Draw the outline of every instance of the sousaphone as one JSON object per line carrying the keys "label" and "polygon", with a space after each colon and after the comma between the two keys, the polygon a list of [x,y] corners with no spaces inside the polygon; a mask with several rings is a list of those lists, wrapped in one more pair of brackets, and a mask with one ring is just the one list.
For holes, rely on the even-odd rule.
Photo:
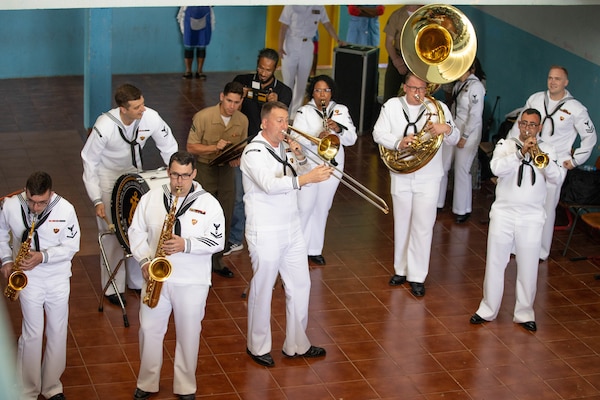
{"label": "sousaphone", "polygon": [[[428,93],[424,99],[419,99],[431,115],[436,115],[439,121],[443,121],[445,116],[442,109],[431,95],[440,85],[453,82],[462,76],[472,65],[476,55],[477,46],[475,31],[471,23],[463,13],[452,5],[432,4],[421,7],[412,14],[406,22],[401,33],[401,48],[402,56],[408,68],[414,75],[428,83]],[[422,168],[434,157],[443,141],[443,136],[432,137],[422,131],[416,134],[412,146],[404,150],[392,150],[379,145],[381,157],[387,167],[395,173],[410,173]],[[429,105],[433,105],[435,109],[431,110]]]}

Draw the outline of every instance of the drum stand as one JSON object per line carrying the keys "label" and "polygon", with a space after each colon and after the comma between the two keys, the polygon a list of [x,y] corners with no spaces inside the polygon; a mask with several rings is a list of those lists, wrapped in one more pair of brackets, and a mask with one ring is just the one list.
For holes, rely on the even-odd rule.
{"label": "drum stand", "polygon": [[129,323],[125,306],[122,298],[117,286],[116,282],[114,278],[120,268],[124,263],[127,258],[132,257],[132,254],[125,254],[123,258],[119,261],[113,271],[108,262],[102,239],[106,235],[114,234],[113,230],[108,232],[104,232],[99,234],[98,239],[101,255],[106,269],[109,275],[109,278],[102,291],[100,298],[98,311],[103,313],[103,303],[106,291],[111,284],[119,301],[121,309],[122,309],[124,326],[129,328]]}

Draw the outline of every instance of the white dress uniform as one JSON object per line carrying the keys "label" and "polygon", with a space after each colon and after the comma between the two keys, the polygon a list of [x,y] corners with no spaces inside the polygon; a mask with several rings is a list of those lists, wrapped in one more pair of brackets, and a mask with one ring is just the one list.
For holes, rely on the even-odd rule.
{"label": "white dress uniform", "polygon": [[481,140],[482,130],[485,89],[483,83],[472,73],[464,82],[456,82],[453,89],[453,96],[452,113],[455,123],[466,142],[463,148],[444,144],[441,149],[443,158],[444,175],[441,181],[437,207],[442,209],[444,206],[448,181],[448,173],[454,162],[454,183],[452,207],[452,212],[457,215],[464,215],[472,212],[472,183],[471,168]]}
{"label": "white dress uniform", "polygon": [[[37,400],[40,393],[47,399],[64,391],[60,378],[65,370],[71,270],[71,260],[79,250],[80,242],[80,229],[74,207],[66,200],[57,194],[53,193],[45,210],[39,215],[31,248],[42,252],[43,261],[32,270],[24,271],[28,279],[27,286],[20,292],[19,297],[23,318],[21,335],[18,341],[18,348],[16,374],[20,385],[20,400]],[[23,234],[27,235],[32,221],[32,216],[27,205],[25,192],[6,199],[0,214],[0,256],[3,264],[13,261],[19,251]],[[10,237],[8,231],[12,231],[12,251],[9,245]],[[42,356],[45,329],[45,348]]]}
{"label": "white dress uniform", "polygon": [[[439,149],[434,157],[423,167],[413,173],[401,174],[390,171],[394,219],[394,267],[396,275],[405,276],[409,282],[423,283],[428,273],[432,239],[440,181],[443,175],[442,155]],[[397,149],[403,137],[420,131],[426,123],[428,114],[433,112],[433,106],[428,102],[430,110],[426,110],[423,105],[413,106],[406,103],[405,96],[392,98],[384,104],[373,130],[373,140],[389,149]],[[444,139],[444,144],[455,145],[461,136],[446,105],[438,101],[444,112],[446,123],[452,127],[452,131]],[[437,122],[437,116],[432,116],[432,122]]]}
{"label": "white dress uniform", "polygon": [[300,188],[296,174],[300,175],[306,172],[309,165],[306,159],[301,166],[286,143],[281,143],[278,148],[273,148],[260,132],[246,147],[241,158],[241,169],[243,174],[244,198],[246,217],[246,237],[254,275],[250,283],[250,291],[248,301],[248,323],[247,348],[253,355],[263,355],[270,352],[272,344],[271,331],[271,302],[274,284],[279,273],[283,282],[286,294],[286,337],[282,349],[288,355],[303,354],[310,348],[310,342],[306,334],[308,319],[308,307],[311,284],[308,265],[306,246],[303,238],[298,208],[297,192]]}
{"label": "white dress uniform", "polygon": [[[183,395],[196,393],[196,372],[202,320],[204,316],[206,301],[211,283],[212,255],[224,249],[224,215],[219,202],[194,181],[192,191],[178,200],[176,217],[180,225],[180,236],[185,239],[185,248],[183,252],[166,256],[172,265],[172,272],[169,278],[163,283],[158,304],[154,309],[140,303],[140,329],[139,333],[140,351],[140,367],[137,383],[137,387],[146,392],[158,392],[163,358],[163,340],[166,333],[171,312],[173,312],[176,331],[176,341],[174,363],[173,393]],[[155,257],[167,210],[171,206],[172,198],[168,184],[152,189],[142,196],[128,231],[132,254],[141,266]]]}
{"label": "white dress uniform", "polygon": [[536,293],[538,266],[539,262],[538,258],[541,241],[540,231],[546,218],[546,213],[543,206],[547,185],[559,182],[561,178],[561,171],[556,161],[557,157],[553,147],[545,143],[539,142],[540,149],[549,155],[550,162],[546,168],[540,169],[533,165],[529,153],[523,158],[519,150],[522,145],[518,138],[500,139],[496,146],[491,162],[491,170],[498,178],[495,195],[495,200],[491,207],[487,246],[486,267],[482,300],[476,313],[483,319],[490,321],[496,318],[500,309],[504,286],[504,273],[510,258],[511,250],[515,253],[517,267],[516,298],[513,320],[517,323],[535,321],[533,306]]}
{"label": "white dress uniform", "polygon": [[283,48],[286,54],[282,58],[281,64],[283,81],[288,87],[292,88],[293,93],[292,102],[289,111],[290,118],[294,120],[296,112],[303,103],[306,90],[306,86],[312,65],[314,47],[312,39],[317,32],[319,21],[323,24],[330,22],[324,6],[285,5],[278,21],[288,26],[283,44]]}
{"label": "white dress uniform", "polygon": [[[298,192],[298,198],[302,228],[307,246],[308,255],[321,255],[324,242],[325,230],[328,216],[341,176],[336,170],[334,174],[338,179],[334,177],[319,183],[307,185]],[[357,139],[356,129],[353,123],[347,107],[330,101],[326,111],[327,118],[337,122],[342,130],[339,134],[332,131],[328,132],[339,137],[341,145],[335,159],[338,164],[336,168],[343,172],[345,157],[344,146],[354,145]],[[313,98],[309,103],[298,110],[294,123],[294,127],[317,138],[324,129],[323,124],[322,108],[316,105]],[[317,145],[304,138],[297,139],[312,152],[311,158],[314,163],[322,163],[317,156]]]}
{"label": "white dress uniform", "polygon": [[[169,127],[155,110],[147,108],[141,119],[136,121],[129,126],[125,126],[120,119],[119,107],[99,116],[89,136],[81,153],[84,171],[83,176],[84,185],[90,199],[95,206],[100,203],[104,204],[108,221],[112,221],[110,209],[112,192],[118,178],[123,174],[136,173],[142,170],[141,152],[150,137],[154,140],[164,162],[168,164],[171,155],[178,150],[178,145]],[[142,280],[140,269],[132,259],[128,258],[126,262],[127,275],[124,268],[121,268],[114,278],[120,293],[124,293],[126,277],[128,286],[133,289],[141,288]],[[103,237],[103,243],[110,266],[113,270],[125,254],[115,235],[108,235]],[[103,288],[106,284],[109,276],[101,256],[101,282]],[[109,231],[106,222],[97,217],[97,224],[100,233]],[[106,295],[114,294],[113,286],[109,285]]]}
{"label": "white dress uniform", "polygon": [[[566,89],[565,96],[559,101],[550,100],[548,91],[539,92],[530,96],[526,103],[524,108],[535,108],[542,114],[542,131],[539,137],[546,143],[551,144],[556,150],[558,163],[561,167],[564,161],[571,160],[574,166],[584,165],[592,153],[597,141],[595,126],[590,118],[586,107],[572,97]],[[555,211],[560,198],[560,191],[568,170],[562,168],[561,180],[556,184],[548,184],[545,205],[547,217],[542,233],[542,247],[539,258],[545,261],[548,257],[551,247],[555,221]],[[516,122],[510,132],[510,137],[518,137],[520,133]],[[581,142],[572,154],[572,148],[578,134]]]}

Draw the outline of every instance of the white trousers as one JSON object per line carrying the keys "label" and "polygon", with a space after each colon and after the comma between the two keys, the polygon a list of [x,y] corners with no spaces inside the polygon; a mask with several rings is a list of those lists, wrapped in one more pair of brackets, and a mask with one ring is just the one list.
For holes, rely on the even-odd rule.
{"label": "white trousers", "polygon": [[542,231],[542,235],[541,250],[539,256],[540,259],[545,260],[549,257],[553,237],[556,214],[556,208],[560,199],[560,195],[562,184],[567,175],[563,175],[559,186],[547,182],[546,186],[547,190],[546,198],[544,206],[546,213],[546,219]]}
{"label": "white trousers", "polygon": [[271,302],[275,283],[279,272],[283,281],[286,298],[286,335],[282,350],[288,355],[303,354],[310,348],[310,342],[306,334],[308,319],[308,309],[311,283],[310,279],[306,249],[301,230],[299,226],[295,228],[265,232],[254,232],[246,230],[246,238],[252,263],[253,273],[248,301],[248,323],[247,346],[251,353],[255,355],[263,355],[270,352],[272,347],[271,320]]}
{"label": "white trousers", "polygon": [[478,142],[467,140],[465,147],[461,148],[443,143],[441,148],[443,161],[444,175],[441,181],[437,206],[439,208],[443,208],[444,206],[448,183],[448,174],[453,165],[454,175],[453,197],[452,206],[452,212],[457,215],[463,215],[472,212],[472,179],[471,170],[473,162],[478,150]]}
{"label": "white trousers", "polygon": [[414,175],[408,176],[396,177],[392,173],[391,191],[392,195],[394,219],[394,264],[395,274],[407,277],[408,281],[413,282],[424,283],[428,273],[434,224],[436,219],[436,206],[439,190],[439,179],[433,178],[429,180],[415,180]]}
{"label": "white trousers", "polygon": [[[298,193],[298,199],[302,229],[307,247],[308,255],[321,255],[323,250],[325,233],[329,211],[332,205],[334,197],[340,182],[335,176],[329,179],[319,183],[304,186]],[[343,165],[341,161],[337,168],[343,171]],[[336,171],[335,174],[338,178],[341,174]]]}
{"label": "white trousers", "polygon": [[[16,374],[21,388],[20,400],[37,400],[40,392],[46,399],[64,391],[60,378],[66,368],[66,356],[70,285],[70,280],[67,276],[63,279],[29,279],[26,288],[22,290],[19,296],[23,318],[21,335],[18,341],[17,368]],[[44,337],[44,324],[46,337],[44,353],[42,358],[42,345]]]}
{"label": "white trousers", "polygon": [[148,392],[158,392],[163,360],[163,342],[171,313],[173,311],[176,333],[173,386],[173,393],[183,395],[195,393],[197,388],[196,379],[197,362],[200,342],[201,324],[205,314],[206,301],[210,286],[197,284],[170,284],[167,280],[163,285],[158,305],[152,309],[141,302],[139,314],[140,324],[139,335],[140,357],[140,368],[136,387]]}
{"label": "white trousers", "polygon": [[281,62],[281,70],[284,83],[291,88],[293,93],[292,100],[289,109],[289,117],[293,120],[297,111],[303,104],[306,91],[306,87],[312,66],[314,47],[311,37],[305,41],[301,38],[287,35],[284,42],[284,50],[286,53]]}
{"label": "white trousers", "polygon": [[[125,264],[121,266],[114,278],[120,294],[125,292],[125,284],[132,289],[140,289],[143,283],[143,279],[140,266],[132,257],[126,259]],[[104,235],[102,241],[110,268],[114,271],[120,260],[125,256],[125,252],[115,235]],[[116,182],[110,177],[105,178],[101,177],[102,197],[102,201],[105,206],[107,220],[113,223],[111,212],[111,202],[112,192]],[[102,256],[100,257],[101,279],[102,289],[107,284],[110,275],[105,266]],[[99,233],[108,232],[108,227],[105,221],[100,218],[96,217]],[[105,294],[110,295],[115,293],[113,286],[110,284]]]}
{"label": "white trousers", "polygon": [[522,322],[535,321],[535,314],[533,308],[537,287],[538,263],[538,258],[541,241],[539,234],[543,221],[525,221],[518,215],[514,216],[506,213],[491,211],[490,216],[490,221],[488,233],[486,266],[483,291],[483,298],[477,311],[478,315],[489,322],[497,317],[501,304],[503,293],[506,267],[510,259],[511,250],[514,248],[517,267],[516,290],[516,302],[514,310],[513,320],[518,323]]}

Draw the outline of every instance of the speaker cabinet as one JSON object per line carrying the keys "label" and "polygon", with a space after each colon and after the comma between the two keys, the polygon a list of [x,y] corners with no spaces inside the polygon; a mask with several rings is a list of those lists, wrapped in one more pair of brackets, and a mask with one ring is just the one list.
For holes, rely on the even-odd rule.
{"label": "speaker cabinet", "polygon": [[377,117],[376,112],[378,89],[378,71],[379,47],[347,45],[336,48],[334,56],[333,77],[336,83],[338,93],[337,101],[349,108],[352,119],[357,129],[358,134],[362,134],[371,130]]}

